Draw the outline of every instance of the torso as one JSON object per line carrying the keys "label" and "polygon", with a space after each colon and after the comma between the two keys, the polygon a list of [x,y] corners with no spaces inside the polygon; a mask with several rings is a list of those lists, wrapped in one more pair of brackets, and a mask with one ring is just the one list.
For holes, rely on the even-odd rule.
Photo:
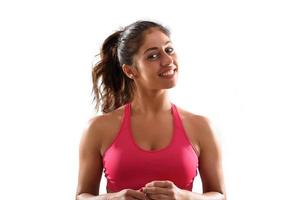
{"label": "torso", "polygon": [[[154,119],[147,119],[137,116],[131,116],[131,130],[135,143],[141,148],[149,151],[158,150],[163,148],[167,146],[171,142],[173,130],[173,125],[171,112],[170,114]],[[110,113],[95,117],[99,128],[99,133],[95,139],[97,139],[99,144],[99,150],[102,157],[105,152],[113,142],[118,133],[122,122],[124,111],[124,105],[116,110]],[[186,133],[191,143],[196,151],[198,158],[200,154],[200,148],[199,127],[197,124],[204,118],[201,116],[195,115],[182,109],[177,106],[177,109],[183,124]],[[144,134],[138,134],[142,132]]]}

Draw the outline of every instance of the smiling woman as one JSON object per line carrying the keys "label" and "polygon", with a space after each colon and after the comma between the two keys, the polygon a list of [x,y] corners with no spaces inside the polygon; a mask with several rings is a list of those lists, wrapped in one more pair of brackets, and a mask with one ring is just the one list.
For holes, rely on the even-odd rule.
{"label": "smiling woman", "polygon": [[[114,33],[105,40],[100,51],[101,60],[94,67],[92,72],[93,84],[97,111],[100,103],[103,114],[90,119],[86,128],[83,132],[80,147],[80,164],[76,199],[80,200],[123,199],[213,199],[225,199],[225,192],[221,160],[221,152],[208,121],[205,117],[188,112],[172,103],[168,96],[168,89],[176,86],[179,70],[176,52],[173,47],[169,30],[157,23],[149,21],[138,21]],[[203,188],[203,194],[193,192],[193,181],[197,174],[199,170]],[[99,194],[99,187],[103,171],[107,180],[107,194]]]}

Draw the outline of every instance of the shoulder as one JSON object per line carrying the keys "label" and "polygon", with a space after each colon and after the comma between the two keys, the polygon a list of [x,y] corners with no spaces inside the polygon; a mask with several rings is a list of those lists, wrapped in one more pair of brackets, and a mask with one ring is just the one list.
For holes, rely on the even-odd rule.
{"label": "shoulder", "polygon": [[178,106],[176,106],[177,109],[179,114],[180,114],[181,119],[186,121],[190,123],[192,125],[198,127],[204,126],[208,126],[210,124],[210,120],[205,116],[193,113],[189,111],[185,110],[182,108]]}
{"label": "shoulder", "polygon": [[97,132],[106,130],[111,128],[116,123],[122,119],[124,110],[123,106],[109,113],[107,113],[95,116],[89,119],[87,123],[87,128],[88,128]]}
{"label": "shoulder", "polygon": [[200,146],[202,147],[210,141],[208,140],[215,140],[215,134],[213,129],[211,120],[206,116],[193,113],[189,111],[183,109],[177,106],[177,109],[182,120],[184,125],[188,127],[194,134],[194,136],[197,140],[198,141]]}
{"label": "shoulder", "polygon": [[117,125],[121,123],[123,117],[124,107],[125,106],[122,106],[114,111],[107,113],[95,116],[89,119],[88,120],[83,130],[82,137],[81,141],[87,141],[89,145],[93,144],[99,148],[101,149],[102,144],[106,142],[116,131],[116,127],[118,127]]}

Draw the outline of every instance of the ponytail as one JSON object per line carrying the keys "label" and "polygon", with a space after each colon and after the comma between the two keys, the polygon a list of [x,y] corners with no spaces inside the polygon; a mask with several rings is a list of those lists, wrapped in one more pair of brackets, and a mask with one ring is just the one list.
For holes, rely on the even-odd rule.
{"label": "ponytail", "polygon": [[[98,113],[99,107],[100,101],[102,101],[101,107],[103,113],[107,113],[112,111],[125,104],[132,99],[133,96],[134,82],[124,74],[120,65],[117,51],[119,38],[122,31],[117,31],[110,36],[105,40],[103,44],[100,52],[100,56],[101,60],[96,64],[92,70],[93,91],[95,96],[93,100],[96,100],[96,104],[95,108]],[[99,79],[101,79],[101,82],[99,88],[98,85]]]}

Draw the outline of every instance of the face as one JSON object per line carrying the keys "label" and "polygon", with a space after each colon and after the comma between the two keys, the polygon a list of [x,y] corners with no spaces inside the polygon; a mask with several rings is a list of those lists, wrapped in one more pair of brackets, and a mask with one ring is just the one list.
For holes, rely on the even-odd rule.
{"label": "face", "polygon": [[158,29],[152,28],[145,33],[144,38],[144,42],[135,56],[134,61],[137,68],[135,81],[137,85],[142,87],[146,89],[158,90],[171,88],[175,86],[177,81],[178,71],[177,57],[170,38]]}

